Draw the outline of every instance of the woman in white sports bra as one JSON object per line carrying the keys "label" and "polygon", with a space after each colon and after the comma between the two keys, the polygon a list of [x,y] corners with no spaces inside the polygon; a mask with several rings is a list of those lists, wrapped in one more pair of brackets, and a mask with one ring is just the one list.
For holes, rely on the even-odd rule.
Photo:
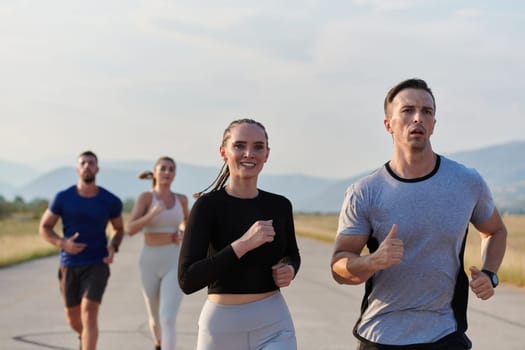
{"label": "woman in white sports bra", "polygon": [[174,179],[176,171],[175,161],[169,157],[161,157],[156,163],[153,172],[147,171],[138,175],[139,179],[152,179],[152,190],[141,193],[135,202],[128,224],[128,234],[132,236],[140,232],[144,232],[144,243],[139,262],[143,291],[149,318],[149,324],[155,343],[155,350],[174,350],[176,343],[176,332],[175,323],[177,314],[183,294],[179,287],[177,275],[179,252],[185,225],[188,215],[188,200],[186,196],[171,191],[171,185]]}

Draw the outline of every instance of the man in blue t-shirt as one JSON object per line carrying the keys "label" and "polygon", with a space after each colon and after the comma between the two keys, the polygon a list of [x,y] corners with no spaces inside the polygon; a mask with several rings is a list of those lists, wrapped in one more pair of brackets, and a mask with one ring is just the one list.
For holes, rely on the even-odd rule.
{"label": "man in blue t-shirt", "polygon": [[[79,155],[77,167],[79,178],[77,184],[57,193],[40,220],[39,233],[47,241],[60,249],[59,285],[65,304],[67,323],[78,333],[82,350],[95,350],[98,337],[98,312],[110,273],[109,268],[121,242],[124,234],[122,214],[122,200],[96,184],[96,175],[99,170],[97,156],[90,150]],[[60,218],[62,220],[63,236],[59,236],[53,229]],[[108,243],[106,228],[109,221],[114,230]]]}

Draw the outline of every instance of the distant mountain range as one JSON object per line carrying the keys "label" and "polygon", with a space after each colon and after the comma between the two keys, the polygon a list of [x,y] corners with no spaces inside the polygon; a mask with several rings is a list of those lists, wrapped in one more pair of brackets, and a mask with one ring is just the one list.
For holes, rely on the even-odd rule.
{"label": "distant mountain range", "polygon": [[[502,212],[517,213],[525,213],[525,141],[517,141],[474,150],[443,155],[478,170],[490,186],[497,204]],[[375,170],[371,169],[343,180],[309,176],[300,174],[274,175],[262,173],[259,182],[259,188],[285,195],[292,201],[295,211],[304,212],[335,213],[339,211],[345,190],[353,181]],[[41,174],[32,168],[23,164],[4,161],[0,160],[0,195],[10,200],[18,195],[28,201],[38,198],[50,199],[56,192],[77,182],[75,167],[62,167]],[[97,177],[97,183],[115,193],[124,200],[136,198],[139,193],[150,188],[151,182],[137,179],[136,175],[141,171],[152,168],[152,161],[122,161],[104,162]],[[194,193],[203,189],[217,176],[219,168],[200,166],[177,162],[177,176],[173,185],[174,190],[190,196]]]}

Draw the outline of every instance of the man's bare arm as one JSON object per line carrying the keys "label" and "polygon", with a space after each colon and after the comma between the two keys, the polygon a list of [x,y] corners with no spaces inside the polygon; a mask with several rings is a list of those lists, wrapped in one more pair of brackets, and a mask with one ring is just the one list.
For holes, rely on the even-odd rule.
{"label": "man's bare arm", "polygon": [[394,224],[391,230],[375,252],[367,255],[361,255],[362,251],[368,240],[368,235],[349,235],[337,234],[334,252],[331,264],[333,277],[338,283],[345,284],[359,284],[365,282],[378,271],[401,263],[404,253],[404,249],[403,242],[396,237],[397,233],[397,225]]}

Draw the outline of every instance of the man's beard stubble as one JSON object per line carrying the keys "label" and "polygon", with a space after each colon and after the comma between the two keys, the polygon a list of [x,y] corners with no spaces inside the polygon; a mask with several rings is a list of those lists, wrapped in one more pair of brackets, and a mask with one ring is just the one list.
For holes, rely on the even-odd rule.
{"label": "man's beard stubble", "polygon": [[89,184],[94,182],[95,180],[95,176],[91,174],[88,174],[83,177],[83,179],[84,183]]}

